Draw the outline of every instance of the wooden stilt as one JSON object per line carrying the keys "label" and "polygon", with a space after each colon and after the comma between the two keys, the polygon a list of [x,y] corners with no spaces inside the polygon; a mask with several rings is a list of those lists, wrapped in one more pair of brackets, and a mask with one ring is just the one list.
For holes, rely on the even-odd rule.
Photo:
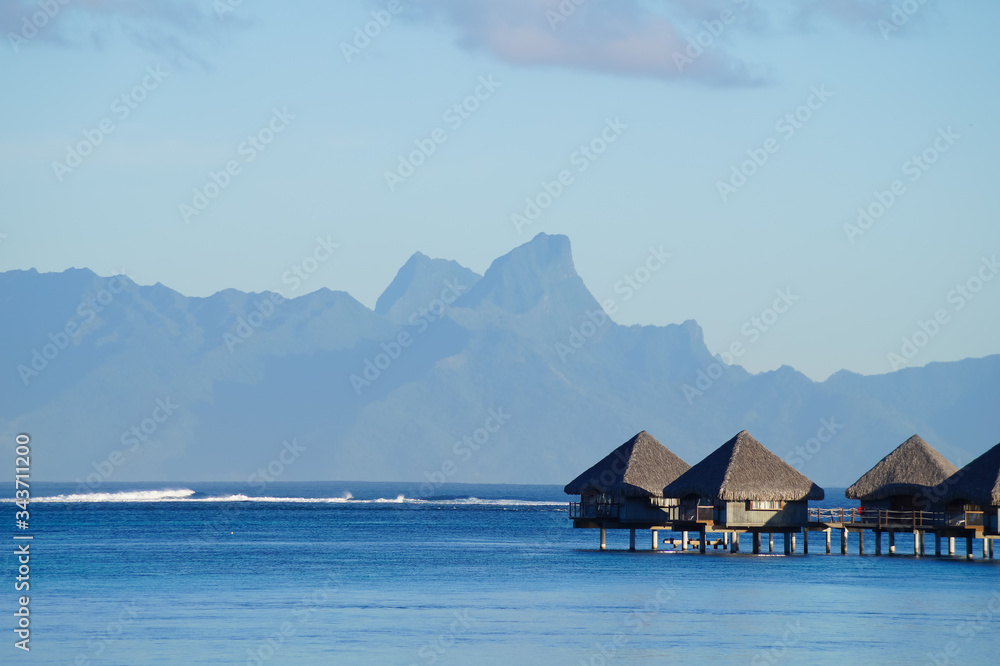
{"label": "wooden stilt", "polygon": [[989,539],[989,557],[991,560],[994,559],[994,539]]}
{"label": "wooden stilt", "polygon": [[988,539],[984,537],[982,543],[983,559],[988,559]]}
{"label": "wooden stilt", "polygon": [[634,528],[630,528],[629,533],[630,531],[630,535],[629,550],[632,551],[636,551],[636,531]]}
{"label": "wooden stilt", "polygon": [[682,541],[681,550],[686,551],[688,547],[688,532],[683,530],[682,535]]}
{"label": "wooden stilt", "polygon": [[600,530],[600,550],[606,550],[606,530],[602,527]]}
{"label": "wooden stilt", "polygon": [[841,554],[846,555],[848,550],[848,530],[845,528],[841,528],[841,543],[840,541],[841,549]]}
{"label": "wooden stilt", "polygon": [[796,543],[797,533],[793,532],[790,537],[790,542],[791,552],[794,553],[796,552]]}
{"label": "wooden stilt", "polygon": [[935,550],[935,555],[940,557],[941,553],[941,536],[939,532],[934,532]]}
{"label": "wooden stilt", "polygon": [[948,537],[948,555],[951,556],[955,554],[955,537]]}
{"label": "wooden stilt", "polygon": [[734,552],[740,552],[740,532],[734,532],[733,534]]}
{"label": "wooden stilt", "polygon": [[973,538],[970,536],[966,536],[966,559],[973,559]]}
{"label": "wooden stilt", "polygon": [[792,552],[791,535],[788,531],[783,534],[783,540],[784,554],[789,556]]}
{"label": "wooden stilt", "polygon": [[753,533],[752,546],[752,554],[759,554],[761,550],[761,534],[758,532]]}
{"label": "wooden stilt", "polygon": [[725,548],[728,548],[730,544],[730,535],[728,532],[724,532],[723,535],[723,544]]}
{"label": "wooden stilt", "polygon": [[920,544],[919,553],[920,556],[926,556],[926,531],[918,531],[919,535]]}
{"label": "wooden stilt", "polygon": [[831,554],[831,536],[832,530],[829,528],[823,531],[825,532],[825,536],[826,554]]}
{"label": "wooden stilt", "polygon": [[706,551],[707,529],[704,525],[701,528],[700,533],[699,552],[703,555]]}
{"label": "wooden stilt", "polygon": [[858,531],[859,541],[859,555],[864,555],[864,529]]}
{"label": "wooden stilt", "polygon": [[658,550],[658,531],[654,529],[655,530],[651,530],[651,549],[654,551]]}
{"label": "wooden stilt", "polygon": [[875,539],[875,555],[882,555],[882,533],[878,530],[874,530],[873,535]]}
{"label": "wooden stilt", "polygon": [[919,556],[920,552],[919,550],[920,540],[919,530],[913,530],[913,536],[914,540],[913,551],[914,556]]}
{"label": "wooden stilt", "polygon": [[768,534],[768,542],[769,552],[772,553],[774,552],[774,536],[773,532]]}
{"label": "wooden stilt", "polygon": [[809,532],[806,528],[802,533],[803,547],[803,554],[808,554],[808,538]]}
{"label": "wooden stilt", "polygon": [[895,554],[895,531],[890,530],[888,534],[889,548],[889,554]]}

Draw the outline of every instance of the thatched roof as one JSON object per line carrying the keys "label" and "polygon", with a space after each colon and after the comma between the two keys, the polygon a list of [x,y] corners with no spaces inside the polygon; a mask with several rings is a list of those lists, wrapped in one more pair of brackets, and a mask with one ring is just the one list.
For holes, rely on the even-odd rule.
{"label": "thatched roof", "polygon": [[825,494],[823,490],[765,447],[744,430],[739,433],[663,489],[664,496],[679,498],[693,495],[726,501],[761,500],[822,500]]}
{"label": "thatched roof", "polygon": [[1000,445],[999,443],[961,469],[945,482],[949,487],[946,497],[948,501],[959,499],[964,500],[984,506],[1000,506]]}
{"label": "thatched roof", "polygon": [[691,467],[674,454],[646,431],[642,431],[617,448],[564,487],[566,494],[577,495],[593,492],[635,497],[662,497],[662,488]]}
{"label": "thatched roof", "polygon": [[915,434],[886,456],[844,492],[847,498],[859,500],[874,500],[883,499],[896,495],[919,495],[926,492],[928,488],[938,485],[956,472],[957,468],[919,436]]}

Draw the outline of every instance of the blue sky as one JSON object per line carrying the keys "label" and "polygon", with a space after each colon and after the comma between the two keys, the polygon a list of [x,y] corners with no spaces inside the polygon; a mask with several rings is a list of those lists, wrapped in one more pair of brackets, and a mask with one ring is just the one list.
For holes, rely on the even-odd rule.
{"label": "blue sky", "polygon": [[[322,287],[347,291],[370,307],[413,251],[456,260],[481,274],[495,258],[540,232],[567,234],[572,241],[577,270],[598,299],[617,298],[619,323],[663,325],[696,318],[713,353],[744,342],[738,362],[754,372],[789,364],[818,380],[843,367],[864,374],[1000,352],[1000,279],[992,280],[1000,235],[993,208],[1000,139],[995,119],[1000,51],[994,43],[1000,8],[993,2],[661,0],[651,1],[431,0],[391,2],[297,2],[54,0],[50,3],[6,2],[0,10],[0,77],[6,96],[0,115],[0,269],[88,267],[101,274],[125,272],[142,285],[161,282],[187,295],[206,295],[228,287],[254,291],[282,289],[281,276],[328,236],[341,246],[304,284],[302,292]],[[615,287],[661,245],[672,257],[627,302]],[[429,152],[402,182],[386,180],[420,144]],[[511,215],[531,212],[525,198],[549,204],[519,229]],[[549,202],[544,187],[565,170],[572,180]],[[795,295],[794,305],[774,318],[776,289]],[[370,42],[353,40],[378,16],[386,26],[369,25]],[[882,215],[857,225],[859,207]],[[66,154],[83,143],[80,161]],[[904,336],[916,351],[905,360]],[[764,332],[752,318],[772,322]]]}

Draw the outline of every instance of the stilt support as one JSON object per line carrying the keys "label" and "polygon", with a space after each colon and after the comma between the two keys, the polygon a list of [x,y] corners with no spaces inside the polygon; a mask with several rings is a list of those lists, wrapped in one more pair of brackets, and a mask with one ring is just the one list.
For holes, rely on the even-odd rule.
{"label": "stilt support", "polygon": [[989,555],[989,550],[988,546],[989,540],[984,536],[982,543],[983,559],[987,559]]}
{"label": "stilt support", "polygon": [[966,559],[973,560],[973,537],[967,535],[966,540]]}
{"label": "stilt support", "polygon": [[681,550],[686,551],[688,547],[688,532],[683,530],[682,535],[682,541]]}
{"label": "stilt support", "polygon": [[651,530],[651,548],[654,552],[658,550],[658,531],[654,529],[655,530]]}
{"label": "stilt support", "polygon": [[761,551],[761,534],[758,532],[754,532],[752,540],[752,554],[759,554]]}
{"label": "stilt support", "polygon": [[859,555],[864,555],[864,529],[858,531],[859,541]]}
{"label": "stilt support", "polygon": [[802,535],[803,541],[803,554],[808,554],[808,539],[809,531],[805,528]]}
{"label": "stilt support", "polygon": [[791,535],[788,531],[783,534],[784,555],[790,555],[792,552],[792,548]]}
{"label": "stilt support", "polygon": [[914,556],[920,556],[921,535],[919,530],[914,530],[913,533],[914,542],[913,551]]}
{"label": "stilt support", "polygon": [[606,550],[606,530],[602,527],[600,530],[600,550]]}
{"label": "stilt support", "polygon": [[940,557],[941,553],[941,537],[940,533],[936,532],[934,533],[935,549],[935,555]]}
{"label": "stilt support", "polygon": [[699,551],[703,555],[706,551],[707,533],[707,528],[703,525],[700,531]]}
{"label": "stilt support", "polygon": [[948,555],[955,555],[955,537],[948,537]]}
{"label": "stilt support", "polygon": [[875,539],[875,555],[882,555],[882,534],[880,530],[876,530],[872,533]]}
{"label": "stilt support", "polygon": [[828,528],[828,529],[824,530],[825,534],[826,555],[831,553],[831,536],[832,530]]}
{"label": "stilt support", "polygon": [[889,531],[888,535],[889,545],[889,554],[895,554],[895,531]]}
{"label": "stilt support", "polygon": [[629,532],[630,532],[629,550],[634,552],[636,549],[636,531],[634,528],[630,528]]}
{"label": "stilt support", "polygon": [[848,550],[848,530],[845,528],[841,528],[841,543],[840,541],[841,548],[841,554],[846,555]]}
{"label": "stilt support", "polygon": [[768,537],[768,544],[769,552],[772,553],[774,552],[774,534],[769,532]]}

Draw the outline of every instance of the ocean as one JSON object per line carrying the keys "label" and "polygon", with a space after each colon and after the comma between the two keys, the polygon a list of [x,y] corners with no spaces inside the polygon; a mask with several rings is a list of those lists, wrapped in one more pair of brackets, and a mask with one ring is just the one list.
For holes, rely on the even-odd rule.
{"label": "ocean", "polygon": [[[774,554],[751,555],[745,539],[742,553],[649,551],[649,532],[638,533],[638,552],[628,552],[628,531],[608,531],[608,552],[599,552],[597,530],[572,530],[561,486],[444,484],[422,499],[420,483],[271,483],[262,489],[234,483],[111,483],[78,494],[75,484],[33,483],[29,531],[13,530],[14,504],[2,538],[31,534],[29,592],[14,592],[18,563],[10,544],[1,574],[7,577],[2,603],[10,614],[22,594],[30,595],[30,654],[15,648],[16,634],[8,630],[0,663],[88,664],[573,664],[687,663],[802,664],[810,663],[933,664],[995,663],[1000,627],[1000,562],[959,558],[912,557],[912,537],[899,536],[896,556],[858,555],[855,540],[848,555],[825,553],[823,533],[810,535],[810,555],[783,556],[778,535]],[[830,489],[822,506],[853,506],[839,489]]]}

